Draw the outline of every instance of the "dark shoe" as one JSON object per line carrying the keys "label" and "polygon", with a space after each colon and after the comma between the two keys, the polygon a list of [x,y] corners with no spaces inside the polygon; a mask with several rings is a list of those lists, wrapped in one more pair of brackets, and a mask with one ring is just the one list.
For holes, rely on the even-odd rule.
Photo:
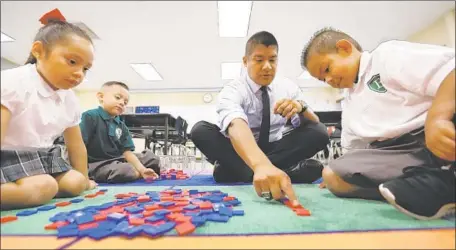
{"label": "dark shoe", "polygon": [[449,214],[454,213],[456,205],[455,200],[455,178],[454,166],[447,168],[409,167],[405,168],[402,176],[388,182],[384,183],[379,186],[379,191],[388,202],[394,206],[400,211],[419,220],[424,220],[437,219],[445,216]]}
{"label": "dark shoe", "polygon": [[308,183],[308,184],[312,183],[322,177],[323,164],[319,161],[314,159],[306,159],[301,161],[294,166],[290,168],[285,170],[285,171],[289,176],[293,184],[294,183]]}
{"label": "dark shoe", "polygon": [[231,183],[244,182],[248,183],[253,181],[253,173],[254,172],[249,169],[245,169],[244,173],[239,173],[232,170],[232,169],[221,166],[218,161],[215,161],[214,164],[213,177],[216,183]]}
{"label": "dark shoe", "polygon": [[224,178],[220,178],[223,176],[223,173],[221,173],[221,168],[219,163],[217,162],[219,161],[215,161],[213,164],[214,167],[213,172],[213,177],[215,181],[215,182],[219,183],[223,181],[221,180]]}

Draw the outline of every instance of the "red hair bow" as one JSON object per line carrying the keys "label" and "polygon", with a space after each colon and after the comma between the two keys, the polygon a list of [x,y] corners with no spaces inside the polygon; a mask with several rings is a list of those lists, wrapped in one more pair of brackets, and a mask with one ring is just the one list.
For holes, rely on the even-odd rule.
{"label": "red hair bow", "polygon": [[57,8],[43,15],[39,20],[43,25],[47,25],[49,21],[54,20],[62,21],[66,21],[65,17],[64,17],[60,11]]}

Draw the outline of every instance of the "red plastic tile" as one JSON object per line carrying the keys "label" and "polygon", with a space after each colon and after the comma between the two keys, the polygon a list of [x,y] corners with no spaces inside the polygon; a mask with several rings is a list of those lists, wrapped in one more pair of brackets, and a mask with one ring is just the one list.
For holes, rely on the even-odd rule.
{"label": "red plastic tile", "polygon": [[17,220],[17,216],[4,216],[6,217],[1,217],[1,222],[2,224],[5,223]]}
{"label": "red plastic tile", "polygon": [[54,206],[61,207],[67,206],[71,204],[71,202],[67,201],[63,201],[65,202],[61,202],[54,204],[56,205]]}
{"label": "red plastic tile", "polygon": [[187,235],[191,233],[195,230],[195,226],[191,223],[190,222],[186,222],[184,223],[178,224],[175,228],[175,229],[180,236]]}

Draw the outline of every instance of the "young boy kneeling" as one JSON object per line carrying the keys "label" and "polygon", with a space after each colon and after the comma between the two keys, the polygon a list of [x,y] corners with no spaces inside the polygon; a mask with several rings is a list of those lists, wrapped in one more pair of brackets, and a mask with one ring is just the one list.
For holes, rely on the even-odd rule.
{"label": "young boy kneeling", "polygon": [[375,199],[385,198],[401,211],[418,219],[438,218],[454,210],[455,206],[455,120],[455,52],[452,48],[401,41],[388,41],[381,44],[371,52],[363,51],[359,43],[346,33],[332,29],[323,29],[315,34],[303,51],[302,65],[313,77],[326,82],[334,88],[347,88],[348,92],[342,116],[342,146],[348,149],[347,153],[330,163],[328,168],[323,171],[323,178],[329,190],[338,196]]}

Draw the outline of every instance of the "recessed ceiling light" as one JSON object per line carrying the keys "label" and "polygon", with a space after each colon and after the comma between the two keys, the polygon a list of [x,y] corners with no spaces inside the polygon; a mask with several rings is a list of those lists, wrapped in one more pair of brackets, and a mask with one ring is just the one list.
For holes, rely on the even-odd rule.
{"label": "recessed ceiling light", "polygon": [[218,13],[219,37],[246,37],[248,32],[250,18],[252,7],[252,1],[217,1]]}
{"label": "recessed ceiling light", "polygon": [[163,79],[152,64],[148,63],[133,63],[135,64],[130,64],[133,69],[144,79],[148,81],[159,81],[163,80]]}
{"label": "recessed ceiling light", "polygon": [[229,62],[227,63],[222,63],[221,66],[221,77],[223,80],[227,80],[234,79],[240,76],[241,72],[242,63],[240,62]]}
{"label": "recessed ceiling light", "polygon": [[15,39],[9,36],[2,32],[1,33],[1,42],[14,42],[15,40]]}

